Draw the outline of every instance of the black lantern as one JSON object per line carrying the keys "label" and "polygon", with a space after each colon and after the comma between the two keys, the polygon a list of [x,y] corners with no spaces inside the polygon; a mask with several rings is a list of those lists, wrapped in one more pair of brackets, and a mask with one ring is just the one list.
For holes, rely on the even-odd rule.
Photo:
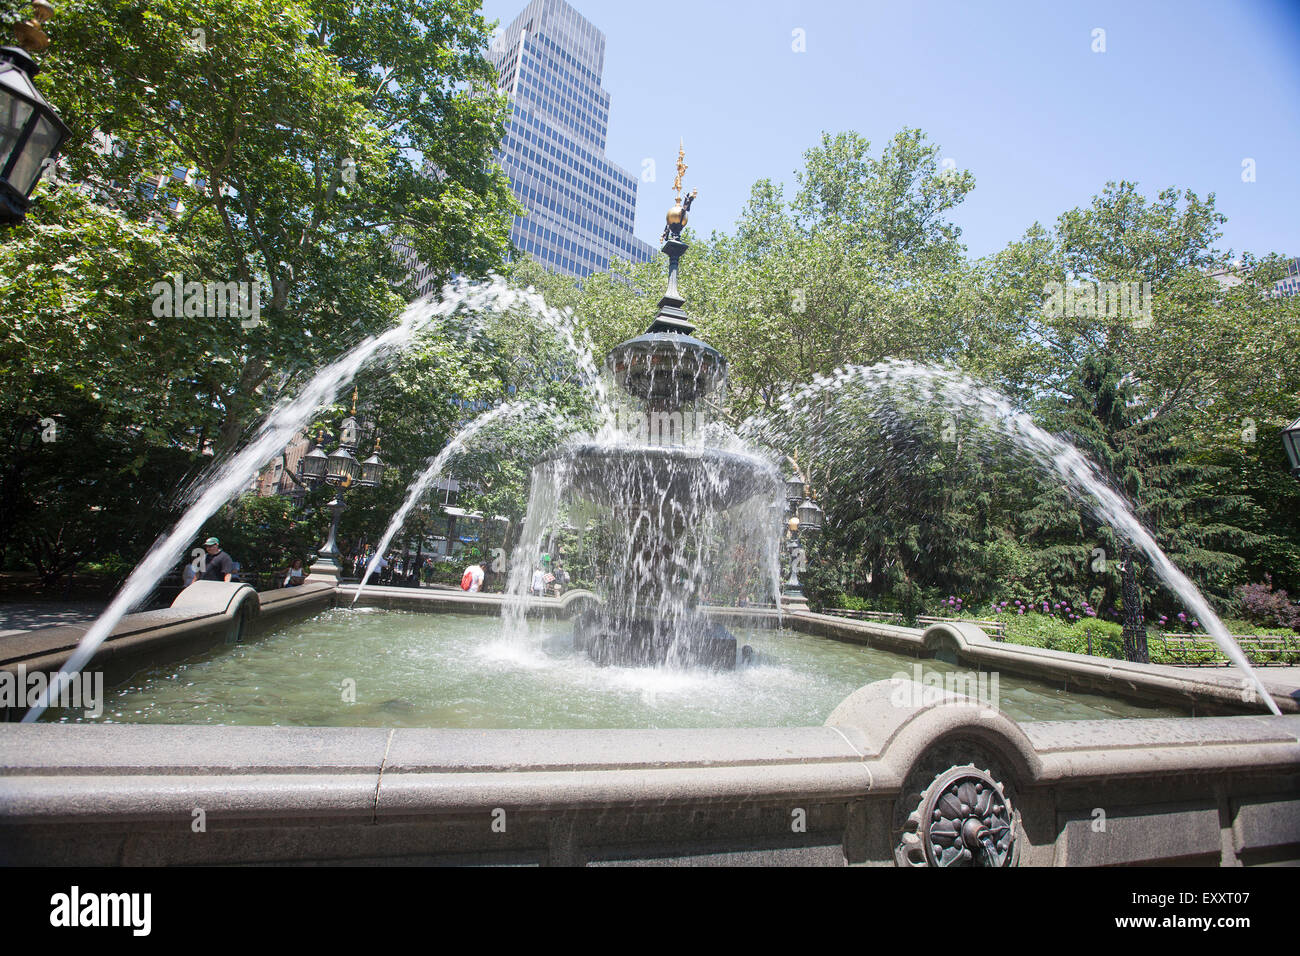
{"label": "black lantern", "polygon": [[355,417],[349,417],[344,420],[340,427],[340,444],[349,448],[355,448],[357,443],[357,438],[358,424]]}
{"label": "black lantern", "polygon": [[39,70],[25,50],[15,47],[0,47],[0,223],[20,222],[27,212],[30,195],[48,163],[71,133],[31,81]]}
{"label": "black lantern", "polygon": [[376,452],[361,463],[361,477],[359,483],[362,487],[378,487],[381,483],[384,465]]}
{"label": "black lantern", "polygon": [[800,530],[811,532],[819,531],[822,525],[823,510],[810,499],[806,499],[798,506],[797,515]]}
{"label": "black lantern", "polygon": [[302,457],[299,467],[299,476],[301,481],[310,487],[314,487],[325,478],[328,462],[328,457],[317,445]]}
{"label": "black lantern", "polygon": [[786,497],[788,501],[793,502],[801,501],[805,496],[805,483],[802,477],[795,473],[785,480]]}
{"label": "black lantern", "polygon": [[345,487],[349,486],[361,475],[362,469],[361,463],[354,457],[345,445],[341,446],[328,456],[327,479],[331,484],[340,484]]}
{"label": "black lantern", "polygon": [[1293,476],[1300,478],[1300,417],[1282,430],[1281,434],[1283,445],[1289,459]]}

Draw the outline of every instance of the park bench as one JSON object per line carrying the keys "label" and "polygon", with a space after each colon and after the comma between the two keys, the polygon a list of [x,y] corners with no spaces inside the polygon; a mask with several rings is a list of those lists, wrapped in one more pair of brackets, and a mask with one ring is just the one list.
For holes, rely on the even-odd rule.
{"label": "park bench", "polygon": [[[1300,663],[1300,636],[1252,635],[1231,635],[1252,663],[1262,665]],[[1209,634],[1160,634],[1160,639],[1168,654],[1176,662],[1182,664],[1221,666],[1230,663]]]}
{"label": "park bench", "polygon": [[862,620],[870,620],[883,623],[902,623],[904,616],[895,612],[886,612],[833,608],[825,610],[828,614]]}

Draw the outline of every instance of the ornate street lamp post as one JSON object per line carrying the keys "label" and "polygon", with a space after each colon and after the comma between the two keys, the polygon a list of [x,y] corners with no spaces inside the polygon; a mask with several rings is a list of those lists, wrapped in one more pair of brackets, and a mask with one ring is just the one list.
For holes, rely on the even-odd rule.
{"label": "ornate street lamp post", "polygon": [[1289,460],[1293,477],[1300,479],[1300,417],[1283,430],[1281,434],[1283,445]]}
{"label": "ornate street lamp post", "polygon": [[309,578],[337,583],[341,572],[340,556],[337,544],[337,534],[340,517],[346,509],[344,498],[345,490],[355,485],[362,487],[376,487],[382,482],[383,464],[378,455],[378,439],[373,454],[363,462],[359,462],[353,454],[357,443],[357,421],[355,417],[357,394],[355,389],[351,415],[341,424],[339,448],[327,456],[318,443],[300,460],[298,481],[308,488],[314,488],[325,482],[336,489],[335,497],[328,505],[333,515],[327,539],[310,569]]}
{"label": "ornate street lamp post", "polygon": [[1149,663],[1149,652],[1148,637],[1141,613],[1142,605],[1137,564],[1133,548],[1125,541],[1121,547],[1121,561],[1119,567],[1121,574],[1121,596],[1123,607],[1122,644],[1125,661]]}
{"label": "ornate street lamp post", "polygon": [[32,82],[38,67],[27,51],[38,52],[48,46],[49,41],[41,26],[54,12],[47,0],[34,0],[32,19],[18,24],[13,29],[22,47],[0,46],[0,226],[23,221],[30,203],[30,196],[41,176],[71,132]]}
{"label": "ornate street lamp post", "polygon": [[809,496],[809,486],[804,475],[798,471],[798,465],[791,459],[796,471],[785,482],[788,518],[786,522],[787,545],[790,555],[791,571],[783,589],[783,603],[795,609],[806,609],[807,605],[798,576],[798,571],[805,567],[806,553],[801,543],[801,534],[815,534],[821,530],[823,511]]}

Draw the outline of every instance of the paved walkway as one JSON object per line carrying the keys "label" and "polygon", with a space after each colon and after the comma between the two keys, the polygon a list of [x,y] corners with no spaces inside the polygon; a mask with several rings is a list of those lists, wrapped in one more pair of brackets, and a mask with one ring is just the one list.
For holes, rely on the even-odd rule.
{"label": "paved walkway", "polygon": [[59,626],[89,624],[108,604],[102,601],[36,602],[24,602],[0,603],[0,638],[24,633],[35,629]]}

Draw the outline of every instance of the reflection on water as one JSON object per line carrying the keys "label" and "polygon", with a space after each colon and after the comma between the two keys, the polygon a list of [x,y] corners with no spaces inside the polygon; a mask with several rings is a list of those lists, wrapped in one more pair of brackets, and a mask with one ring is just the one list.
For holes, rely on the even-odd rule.
{"label": "reflection on water", "polygon": [[[498,618],[473,615],[412,613],[336,608],[248,644],[219,647],[184,663],[148,668],[108,694],[101,721],[142,723],[477,728],[640,728],[819,725],[852,690],[871,682],[913,672],[916,659],[788,631],[734,628],[738,641],[755,647],[759,663],[730,672],[597,666],[571,650],[571,622],[539,623],[526,644],[506,640]],[[1017,721],[1181,715],[1169,707],[1147,707],[999,674],[997,705]],[[927,659],[925,671],[958,672],[965,668]],[[83,719],[59,714],[51,719]]]}

